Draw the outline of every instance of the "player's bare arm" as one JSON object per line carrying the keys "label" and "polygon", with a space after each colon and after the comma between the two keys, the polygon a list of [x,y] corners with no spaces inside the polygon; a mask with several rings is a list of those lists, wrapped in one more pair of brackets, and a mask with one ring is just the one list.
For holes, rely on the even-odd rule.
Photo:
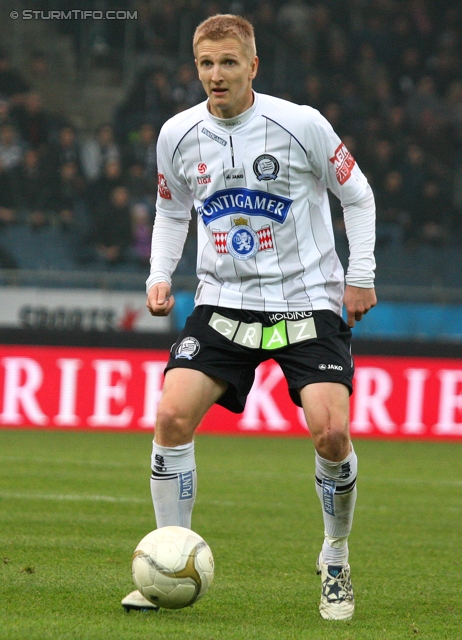
{"label": "player's bare arm", "polygon": [[173,295],[170,294],[171,286],[166,282],[162,282],[153,285],[149,290],[146,305],[151,315],[156,316],[167,316],[171,311],[175,303]]}
{"label": "player's bare arm", "polygon": [[346,285],[344,297],[344,302],[347,313],[347,325],[354,328],[356,321],[360,321],[367,312],[377,304],[377,298],[374,288],[363,288]]}

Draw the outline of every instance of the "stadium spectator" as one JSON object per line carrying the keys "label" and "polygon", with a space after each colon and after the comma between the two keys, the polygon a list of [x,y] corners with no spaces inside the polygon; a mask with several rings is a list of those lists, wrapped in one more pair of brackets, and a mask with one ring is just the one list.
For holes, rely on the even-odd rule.
{"label": "stadium spectator", "polygon": [[117,109],[115,119],[116,135],[124,142],[129,132],[136,129],[144,123],[148,122],[159,128],[172,112],[174,103],[172,98],[171,85],[168,75],[163,70],[155,69],[149,69],[144,71],[136,78],[133,86],[126,99]]}
{"label": "stadium spectator", "polygon": [[124,184],[129,190],[133,203],[141,203],[148,207],[151,214],[153,215],[155,211],[155,202],[157,191],[157,172],[148,175],[145,170],[143,165],[135,162],[127,167],[126,176],[124,180]]}
{"label": "stadium spectator", "polygon": [[188,63],[183,63],[178,68],[173,80],[172,87],[172,93],[173,109],[175,113],[195,105],[203,100],[203,89],[201,84],[197,77],[196,69]]}
{"label": "stadium spectator", "polygon": [[174,59],[178,56],[180,43],[180,26],[182,14],[179,7],[176,2],[161,2],[154,7],[153,16],[153,21],[156,37],[155,42],[157,53],[164,56],[169,59]]}
{"label": "stadium spectator", "polygon": [[11,174],[5,170],[4,167],[0,160],[0,227],[14,223],[17,219],[16,202],[15,204],[14,194],[11,181]]}
{"label": "stadium spectator", "polygon": [[406,207],[410,208],[420,195],[424,184],[430,172],[426,155],[421,147],[415,143],[410,143],[407,147],[403,157],[400,163],[400,168],[406,188],[404,198]]}
{"label": "stadium spectator", "polygon": [[111,266],[127,261],[127,251],[133,242],[131,213],[129,203],[129,191],[123,186],[118,186],[111,191],[108,205],[99,211],[94,221],[92,237],[92,241],[98,256],[104,266]]}
{"label": "stadium spectator", "polygon": [[50,200],[53,187],[55,183],[55,176],[51,176],[45,169],[42,158],[36,149],[31,148],[26,150],[21,162],[11,173],[11,181],[15,204],[19,216],[22,220],[26,220],[29,214],[35,210],[46,210]]}
{"label": "stadium spectator", "polygon": [[25,146],[23,142],[19,137],[16,128],[11,124],[4,124],[0,130],[0,160],[5,170],[9,171],[18,165],[21,161],[25,150]]}
{"label": "stadium spectator", "polygon": [[10,104],[15,105],[20,104],[29,90],[30,88],[26,81],[23,77],[21,73],[12,67],[9,55],[4,51],[0,49],[0,94],[8,97]]}
{"label": "stadium spectator", "polygon": [[278,13],[277,18],[277,23],[285,37],[290,43],[300,50],[314,49],[315,45],[315,34],[313,29],[312,14],[313,12],[312,7],[303,0],[290,0],[283,4]]}
{"label": "stadium spectator", "polygon": [[64,162],[60,165],[58,179],[55,184],[52,196],[50,200],[50,208],[54,213],[57,222],[62,226],[66,228],[72,227],[75,222],[76,212],[82,205],[85,194],[85,183],[83,177],[79,172],[78,164],[73,160]]}
{"label": "stadium spectator", "polygon": [[100,211],[107,208],[110,200],[110,195],[114,188],[125,185],[121,162],[118,160],[112,160],[107,162],[103,172],[100,178],[90,185],[87,191],[86,200],[88,210],[92,218],[96,218]]}
{"label": "stadium spectator", "polygon": [[440,182],[430,177],[423,185],[421,192],[411,208],[411,225],[412,239],[422,243],[437,246],[443,246],[449,241],[451,232],[454,228],[455,218],[454,212],[452,204],[446,196],[445,191]]}
{"label": "stadium spectator", "polygon": [[53,121],[49,113],[43,108],[42,101],[40,94],[36,92],[30,92],[25,97],[22,104],[17,106],[11,110],[11,118],[16,124],[23,140],[33,147],[38,149],[44,152],[50,139],[53,127]]}
{"label": "stadium spectator", "polygon": [[75,128],[69,125],[66,125],[60,128],[57,141],[50,144],[48,148],[47,160],[50,170],[55,174],[59,174],[62,165],[70,162],[74,162],[78,169],[79,173],[83,175],[81,156],[81,150],[80,145],[77,139],[77,134]]}
{"label": "stadium spectator", "polygon": [[139,54],[146,54],[154,51],[157,43],[156,27],[156,23],[152,8],[149,0],[142,0],[136,4],[137,13],[137,19],[135,23],[134,45],[135,51]]}
{"label": "stadium spectator", "polygon": [[85,141],[82,146],[81,153],[82,166],[86,180],[92,182],[100,178],[108,162],[121,160],[121,152],[119,146],[115,140],[114,131],[112,125],[108,124],[104,124],[99,126],[94,136]]}
{"label": "stadium spectator", "polygon": [[157,168],[157,158],[156,153],[157,133],[154,127],[149,123],[143,123],[139,129],[131,134],[125,153],[125,165],[130,166],[136,164],[141,166],[145,177],[149,177],[156,174]]}
{"label": "stadium spectator", "polygon": [[307,104],[319,110],[323,110],[327,97],[323,82],[319,74],[315,73],[308,73],[305,77],[300,91],[296,95],[296,101],[301,104]]}
{"label": "stadium spectator", "polygon": [[134,259],[138,265],[145,268],[149,266],[151,251],[151,245],[152,229],[153,221],[148,206],[141,203],[136,203],[131,208],[132,234],[133,240],[132,247]]}
{"label": "stadium spectator", "polygon": [[279,32],[278,28],[275,4],[269,0],[257,3],[253,16],[253,21],[256,38],[258,45],[258,50],[260,61],[259,77],[256,81],[256,86],[260,86],[262,91],[268,91],[273,83],[274,69],[274,65],[278,43],[278,36]]}
{"label": "stadium spectator", "polygon": [[10,104],[8,99],[5,95],[0,95],[0,127],[6,124],[11,122],[10,117]]}
{"label": "stadium spectator", "polygon": [[404,204],[405,200],[403,196],[404,188],[403,175],[397,171],[390,171],[385,175],[383,179],[375,189],[377,208],[377,246],[381,248],[385,247],[398,248],[403,242],[408,229],[410,225],[410,213],[404,209]]}

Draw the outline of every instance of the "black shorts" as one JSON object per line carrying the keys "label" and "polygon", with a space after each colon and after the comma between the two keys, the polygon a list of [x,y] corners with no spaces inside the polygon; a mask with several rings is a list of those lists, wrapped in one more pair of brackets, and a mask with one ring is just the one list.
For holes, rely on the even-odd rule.
{"label": "black shorts", "polygon": [[217,403],[236,413],[243,412],[248,394],[254,381],[256,367],[262,362],[272,358],[279,364],[287,381],[291,398],[296,405],[302,406],[298,390],[308,384],[320,382],[335,382],[345,384],[351,395],[354,366],[351,354],[351,330],[340,316],[329,310],[288,312],[257,312],[202,305],[195,308],[187,320],[184,328],[171,349],[170,358],[165,371],[178,367],[195,369],[228,382],[228,387]]}

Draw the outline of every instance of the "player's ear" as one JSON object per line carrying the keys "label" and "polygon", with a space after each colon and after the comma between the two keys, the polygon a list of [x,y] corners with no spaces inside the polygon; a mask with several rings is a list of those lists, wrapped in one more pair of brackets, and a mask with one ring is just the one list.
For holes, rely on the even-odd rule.
{"label": "player's ear", "polygon": [[259,63],[259,59],[256,55],[251,62],[250,64],[250,68],[249,79],[253,80],[256,77],[258,69]]}

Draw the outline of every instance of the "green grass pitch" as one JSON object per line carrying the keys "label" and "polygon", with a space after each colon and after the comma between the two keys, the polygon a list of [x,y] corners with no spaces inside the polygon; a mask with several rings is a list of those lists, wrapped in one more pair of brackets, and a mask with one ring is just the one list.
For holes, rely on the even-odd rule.
{"label": "green grass pitch", "polygon": [[314,565],[322,540],[322,520],[313,480],[314,463],[312,443],[307,439],[198,436],[195,444],[200,484],[192,526],[209,542],[216,560],[215,580],[208,594],[193,607],[177,611],[124,613],[119,600],[133,588],[130,568],[132,551],[143,536],[155,527],[149,488],[149,465],[152,434],[18,430],[0,430],[0,640],[92,639],[221,640],[387,640],[412,638],[456,640],[462,638],[461,578],[462,488],[462,445],[454,443],[355,441],[360,467],[355,525],[350,541],[350,559],[357,603],[356,615],[351,622],[325,622],[318,615],[320,584]]}

